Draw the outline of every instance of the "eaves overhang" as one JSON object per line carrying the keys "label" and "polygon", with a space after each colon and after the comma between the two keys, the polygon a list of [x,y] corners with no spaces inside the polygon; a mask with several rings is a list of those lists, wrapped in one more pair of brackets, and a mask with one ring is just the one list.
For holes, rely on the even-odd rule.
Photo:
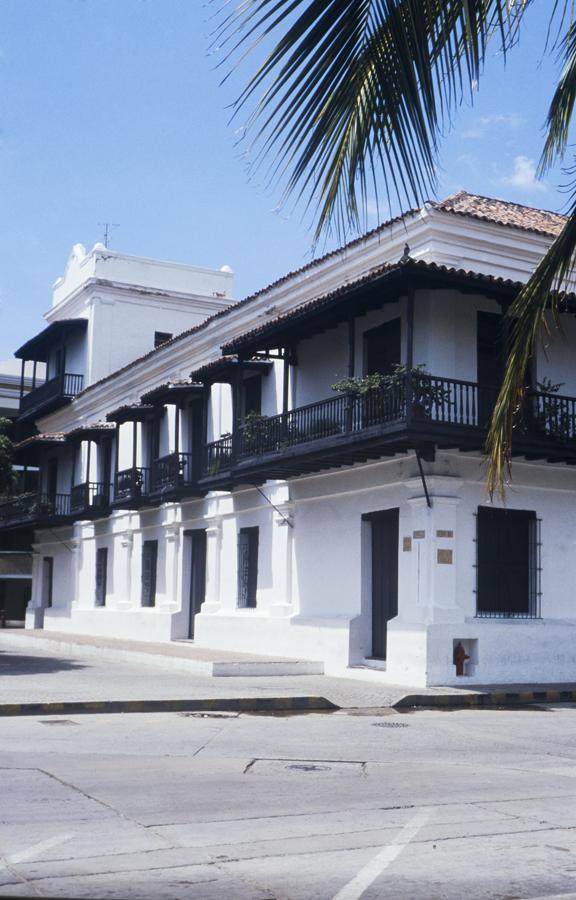
{"label": "eaves overhang", "polygon": [[63,319],[50,324],[45,329],[22,345],[14,354],[16,358],[24,360],[34,360],[40,362],[46,362],[51,348],[58,342],[74,334],[85,332],[89,321],[84,318],[74,318],[72,319]]}
{"label": "eaves overhang", "polygon": [[[521,282],[413,259],[407,257],[394,264],[387,264],[373,269],[361,277],[314,299],[238,337],[222,346],[223,354],[241,353],[250,354],[273,349],[292,346],[298,341],[331,328],[380,306],[386,302],[393,302],[410,291],[425,288],[441,288],[457,290],[463,293],[482,293],[503,302],[511,302],[523,286]],[[566,301],[573,300],[573,295],[566,295]]]}

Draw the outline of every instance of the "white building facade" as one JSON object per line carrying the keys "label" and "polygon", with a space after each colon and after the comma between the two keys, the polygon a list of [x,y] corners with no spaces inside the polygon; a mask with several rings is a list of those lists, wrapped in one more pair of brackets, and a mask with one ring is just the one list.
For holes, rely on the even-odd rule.
{"label": "white building facade", "polygon": [[[76,247],[64,278],[57,283],[48,328],[18,351],[20,358],[47,363],[47,384],[28,394],[21,418],[36,428],[19,446],[19,460],[42,468],[41,489],[18,509],[0,509],[0,534],[35,527],[33,593],[26,621],[30,627],[153,641],[192,639],[205,646],[322,661],[326,672],[414,685],[574,681],[576,674],[575,552],[576,534],[576,325],[571,294],[561,317],[565,337],[534,353],[525,408],[515,430],[513,482],[503,504],[486,496],[482,447],[507,352],[503,314],[565,221],[562,216],[463,194],[397,219],[238,303],[232,301],[231,274],[130,258],[97,247],[88,254]],[[366,391],[365,375],[377,376],[378,387]],[[348,377],[349,391],[332,387]]]}

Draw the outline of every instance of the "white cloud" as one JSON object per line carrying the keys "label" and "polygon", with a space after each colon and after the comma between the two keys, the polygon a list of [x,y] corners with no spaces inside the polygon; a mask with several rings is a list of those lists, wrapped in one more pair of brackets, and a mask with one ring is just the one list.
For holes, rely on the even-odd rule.
{"label": "white cloud", "polygon": [[502,182],[510,186],[522,189],[543,192],[547,190],[546,185],[536,178],[536,167],[533,160],[524,155],[518,155],[514,158],[513,165],[513,171],[511,175],[503,178]]}
{"label": "white cloud", "polygon": [[491,128],[495,127],[516,130],[525,124],[526,120],[522,116],[516,113],[505,114],[501,113],[478,117],[473,120],[471,127],[461,133],[460,137],[467,139],[476,139],[484,136],[488,134]]}

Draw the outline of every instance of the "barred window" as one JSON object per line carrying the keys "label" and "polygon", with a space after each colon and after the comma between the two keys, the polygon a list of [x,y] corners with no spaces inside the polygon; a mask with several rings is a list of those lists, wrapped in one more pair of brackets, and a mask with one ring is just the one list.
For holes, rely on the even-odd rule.
{"label": "barred window", "polygon": [[501,618],[540,618],[540,559],[539,522],[534,511],[524,510],[495,509],[490,507],[479,507],[477,517],[477,616]]}

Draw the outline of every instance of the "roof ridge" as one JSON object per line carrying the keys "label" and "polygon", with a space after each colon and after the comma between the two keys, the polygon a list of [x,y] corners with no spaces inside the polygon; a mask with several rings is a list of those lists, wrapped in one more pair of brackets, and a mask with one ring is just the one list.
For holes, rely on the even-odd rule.
{"label": "roof ridge", "polygon": [[509,207],[515,207],[558,217],[567,220],[569,217],[564,213],[548,209],[501,198],[484,195],[463,190],[461,190],[452,194],[440,201],[433,202],[434,207],[442,210],[443,206],[449,202],[461,197],[474,198],[492,203],[502,204]]}

